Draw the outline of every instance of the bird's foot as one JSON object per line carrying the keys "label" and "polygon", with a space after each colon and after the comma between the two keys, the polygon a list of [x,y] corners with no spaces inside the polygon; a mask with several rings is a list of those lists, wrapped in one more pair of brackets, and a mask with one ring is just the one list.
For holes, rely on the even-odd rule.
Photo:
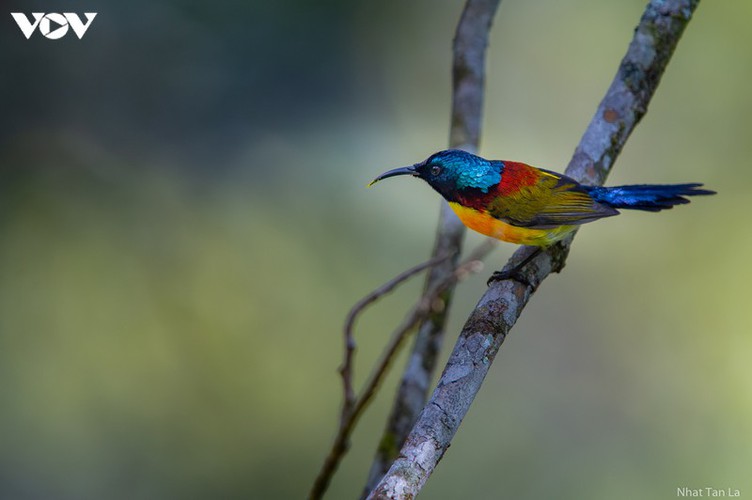
{"label": "bird's foot", "polygon": [[532,282],[526,275],[522,273],[522,269],[535,257],[542,252],[541,247],[537,248],[518,264],[512,268],[507,270],[495,271],[487,281],[487,287],[493,282],[496,281],[513,280],[526,286],[532,288],[536,288],[537,284]]}
{"label": "bird's foot", "polygon": [[535,288],[535,284],[522,272],[520,266],[516,266],[515,268],[503,271],[496,271],[491,275],[487,281],[487,286],[490,286],[494,282],[499,281],[512,280],[531,288]]}

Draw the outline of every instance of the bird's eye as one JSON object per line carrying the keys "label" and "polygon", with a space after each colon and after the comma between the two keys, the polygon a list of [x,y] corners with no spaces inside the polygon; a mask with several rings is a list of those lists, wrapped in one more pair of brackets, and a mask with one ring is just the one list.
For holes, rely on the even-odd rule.
{"label": "bird's eye", "polygon": [[436,176],[438,176],[441,172],[442,170],[440,166],[433,165],[430,171],[431,175]]}

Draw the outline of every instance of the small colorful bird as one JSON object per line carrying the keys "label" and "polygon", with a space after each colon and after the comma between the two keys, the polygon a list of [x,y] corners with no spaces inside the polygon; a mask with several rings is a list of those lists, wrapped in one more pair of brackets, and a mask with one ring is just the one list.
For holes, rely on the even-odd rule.
{"label": "small colorful bird", "polygon": [[[618,209],[631,209],[655,212],[690,202],[684,196],[711,195],[714,191],[699,188],[703,185],[696,183],[661,185],[632,185],[609,187],[583,185],[567,176],[518,162],[490,160],[459,150],[444,150],[432,155],[424,161],[410,166],[390,170],[375,178],[368,186],[386,178],[401,175],[420,177],[448,201],[451,208],[466,226],[485,235],[512,243],[544,248],[564,238],[582,224],[618,214]],[[521,267],[532,258],[533,254],[516,268]]]}

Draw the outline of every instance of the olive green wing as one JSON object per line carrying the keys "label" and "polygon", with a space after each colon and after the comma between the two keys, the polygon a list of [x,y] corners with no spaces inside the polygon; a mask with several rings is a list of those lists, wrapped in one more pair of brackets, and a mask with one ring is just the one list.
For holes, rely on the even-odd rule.
{"label": "olive green wing", "polygon": [[506,191],[506,195],[495,198],[489,206],[488,213],[494,217],[516,226],[537,229],[549,229],[565,225],[578,225],[618,214],[617,210],[594,200],[590,195],[586,186],[581,185],[575,180],[557,173],[536,168],[540,174],[535,184],[523,186],[513,192]]}

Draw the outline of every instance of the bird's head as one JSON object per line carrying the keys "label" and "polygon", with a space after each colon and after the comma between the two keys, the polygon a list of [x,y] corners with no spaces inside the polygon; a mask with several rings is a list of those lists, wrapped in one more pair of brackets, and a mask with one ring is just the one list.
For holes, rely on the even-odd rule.
{"label": "bird's head", "polygon": [[411,175],[423,179],[445,198],[450,201],[454,200],[459,191],[471,189],[477,189],[485,193],[493,186],[500,182],[503,166],[501,162],[487,160],[478,156],[459,150],[444,150],[432,155],[424,161],[411,166],[394,169],[384,173],[374,179],[369,186],[385,178],[401,175]]}

